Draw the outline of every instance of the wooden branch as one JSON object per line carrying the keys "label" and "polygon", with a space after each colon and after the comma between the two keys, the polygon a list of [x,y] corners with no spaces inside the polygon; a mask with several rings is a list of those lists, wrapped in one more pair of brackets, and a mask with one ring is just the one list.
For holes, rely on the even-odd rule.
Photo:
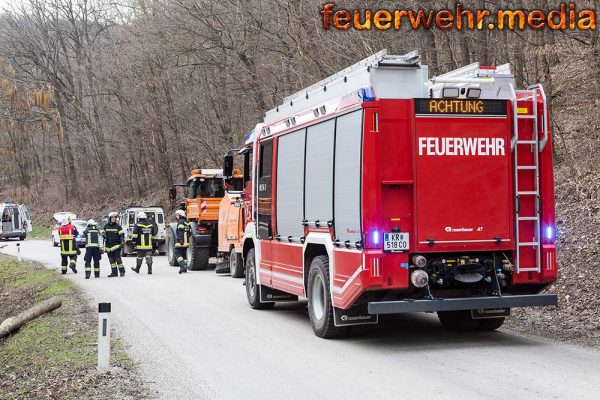
{"label": "wooden branch", "polygon": [[28,322],[44,314],[59,308],[62,304],[62,300],[58,297],[55,296],[40,303],[23,312],[16,316],[4,320],[0,326],[0,339],[7,336],[21,327]]}

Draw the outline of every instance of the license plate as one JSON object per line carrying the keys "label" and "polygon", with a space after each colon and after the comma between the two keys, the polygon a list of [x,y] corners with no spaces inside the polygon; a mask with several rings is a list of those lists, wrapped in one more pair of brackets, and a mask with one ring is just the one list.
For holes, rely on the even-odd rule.
{"label": "license plate", "polygon": [[486,319],[491,318],[510,317],[510,308],[498,308],[496,309],[475,309],[471,310],[472,319]]}
{"label": "license plate", "polygon": [[409,250],[409,233],[397,232],[393,232],[391,233],[384,233],[384,251],[405,251]]}

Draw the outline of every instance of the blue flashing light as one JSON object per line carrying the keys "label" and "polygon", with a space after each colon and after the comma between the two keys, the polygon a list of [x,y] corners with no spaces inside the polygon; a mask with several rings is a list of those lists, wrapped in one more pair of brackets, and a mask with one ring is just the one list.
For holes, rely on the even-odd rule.
{"label": "blue flashing light", "polygon": [[379,244],[380,239],[380,235],[378,230],[374,230],[372,234],[372,241],[375,245]]}
{"label": "blue flashing light", "polygon": [[555,233],[554,228],[553,226],[547,226],[545,230],[545,236],[548,241],[553,241],[555,237]]}
{"label": "blue flashing light", "polygon": [[375,94],[372,89],[373,88],[367,87],[369,88],[362,88],[357,90],[357,93],[360,99],[364,102],[371,102],[376,100],[375,95]]}

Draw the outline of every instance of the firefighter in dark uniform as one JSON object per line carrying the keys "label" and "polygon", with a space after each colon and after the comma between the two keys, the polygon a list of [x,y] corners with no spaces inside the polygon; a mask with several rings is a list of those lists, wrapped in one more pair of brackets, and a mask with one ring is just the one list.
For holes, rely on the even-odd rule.
{"label": "firefighter in dark uniform", "polygon": [[120,275],[121,277],[125,275],[125,270],[121,255],[121,248],[124,243],[124,232],[122,227],[116,222],[117,213],[112,211],[109,215],[109,222],[103,227],[102,234],[104,237],[104,247],[111,266],[111,274],[107,277],[116,277]]}
{"label": "firefighter in dark uniform", "polygon": [[77,273],[76,266],[77,255],[81,253],[77,246],[75,238],[78,234],[77,230],[73,224],[72,226],[70,217],[66,217],[63,221],[61,226],[58,230],[60,243],[61,259],[61,268],[62,274],[66,274],[69,267],[74,273]]}
{"label": "firefighter in dark uniform", "polygon": [[134,272],[139,273],[141,266],[145,257],[148,268],[148,274],[152,274],[152,255],[154,250],[152,240],[157,233],[157,226],[148,220],[145,212],[139,212],[137,215],[138,221],[134,227],[133,238],[137,252],[136,267],[131,267]]}
{"label": "firefighter in dark uniform", "polygon": [[85,279],[89,279],[91,275],[91,262],[93,259],[94,273],[94,278],[100,278],[100,268],[101,252],[99,240],[100,240],[100,232],[95,221],[91,219],[87,221],[87,227],[84,232],[84,236],[86,237],[86,252],[84,257],[85,267]]}
{"label": "firefighter in dark uniform", "polygon": [[180,267],[179,274],[186,273],[187,271],[187,251],[190,244],[189,239],[191,231],[190,225],[187,221],[185,212],[182,210],[177,210],[175,213],[177,217],[176,242],[175,245],[175,256],[178,263]]}

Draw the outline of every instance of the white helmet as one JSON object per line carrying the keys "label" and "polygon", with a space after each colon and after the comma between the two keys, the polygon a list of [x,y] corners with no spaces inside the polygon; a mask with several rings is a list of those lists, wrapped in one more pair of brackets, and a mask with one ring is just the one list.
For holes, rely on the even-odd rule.
{"label": "white helmet", "polygon": [[179,217],[186,218],[186,214],[185,211],[181,210],[176,210],[175,213],[175,215]]}
{"label": "white helmet", "polygon": [[87,222],[87,225],[90,226],[90,225],[93,226],[97,225],[95,220],[91,219],[90,218]]}
{"label": "white helmet", "polygon": [[137,215],[138,219],[143,219],[147,218],[147,216],[145,212],[138,212]]}
{"label": "white helmet", "polygon": [[63,219],[62,224],[64,226],[70,223],[71,222],[71,218],[68,216]]}
{"label": "white helmet", "polygon": [[108,215],[108,217],[109,219],[113,217],[117,217],[117,212],[110,212]]}

